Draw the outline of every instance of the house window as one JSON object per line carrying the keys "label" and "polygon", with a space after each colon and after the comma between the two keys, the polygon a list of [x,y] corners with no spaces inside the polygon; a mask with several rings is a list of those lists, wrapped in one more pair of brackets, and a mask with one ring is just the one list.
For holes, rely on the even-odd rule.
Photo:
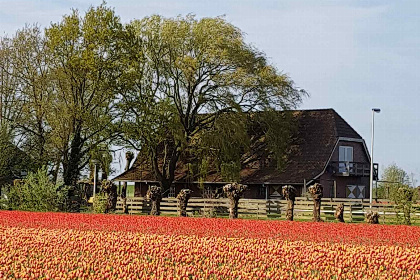
{"label": "house window", "polygon": [[346,196],[347,198],[358,199],[356,198],[361,199],[365,198],[365,186],[361,185],[349,185],[347,186],[346,187]]}
{"label": "house window", "polygon": [[349,146],[339,146],[339,172],[342,173],[349,173],[351,168],[352,168],[353,164],[352,165],[353,159],[353,147]]}

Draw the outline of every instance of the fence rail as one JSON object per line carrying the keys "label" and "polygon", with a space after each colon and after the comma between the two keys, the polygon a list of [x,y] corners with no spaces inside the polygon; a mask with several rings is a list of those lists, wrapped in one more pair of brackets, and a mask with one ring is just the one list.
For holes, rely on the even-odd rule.
{"label": "fence rail", "polygon": [[[342,202],[344,205],[344,219],[348,222],[360,222],[364,220],[364,214],[371,208],[379,213],[381,222],[391,222],[395,221],[397,211],[395,205],[386,200],[380,200],[372,205],[365,199],[355,199],[323,198],[321,205],[321,218],[325,220],[334,220],[334,214],[336,206]],[[274,218],[285,219],[287,204],[287,200],[277,199],[271,199],[267,200],[257,199],[241,199],[239,202],[239,207],[238,211],[239,217],[250,217],[260,219]],[[225,198],[215,199],[195,198],[191,198],[188,203],[187,212],[188,216],[217,216],[221,217],[228,216],[229,200]],[[295,201],[294,214],[296,220],[308,220],[312,219],[313,201],[305,197],[298,197]],[[142,197],[127,198],[127,203],[129,214],[148,214],[151,208],[150,201]],[[161,205],[161,213],[167,215],[177,215],[177,198],[163,198]],[[412,223],[420,224],[420,203],[413,204],[413,210],[411,214]],[[122,201],[118,199],[117,206],[117,213],[122,213]],[[403,213],[398,214],[403,215]]]}

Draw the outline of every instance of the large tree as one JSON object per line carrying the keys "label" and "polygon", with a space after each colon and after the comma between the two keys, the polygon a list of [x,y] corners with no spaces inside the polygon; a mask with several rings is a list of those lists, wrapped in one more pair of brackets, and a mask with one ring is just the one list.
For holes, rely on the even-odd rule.
{"label": "large tree", "polygon": [[92,154],[91,151],[97,149],[98,145],[109,142],[113,135],[112,125],[116,116],[115,105],[116,101],[115,96],[118,78],[121,74],[124,63],[121,55],[123,51],[122,44],[125,35],[123,26],[113,10],[102,5],[96,8],[91,7],[82,18],[76,9],[70,15],[64,16],[61,22],[54,24],[46,30],[46,43],[50,57],[51,73],[55,89],[51,109],[51,117],[48,121],[52,131],[52,135],[55,145],[61,152],[61,160],[63,168],[64,185],[74,185],[82,169],[86,167]]}
{"label": "large tree", "polygon": [[238,130],[232,133],[236,135],[247,128],[243,123],[249,112],[280,110],[293,108],[300,103],[302,96],[305,92],[295,87],[293,81],[270,64],[264,54],[245,42],[242,32],[223,18],[209,18],[197,19],[191,15],[184,18],[165,18],[154,16],[132,22],[128,29],[136,36],[132,39],[128,62],[129,71],[120,79],[126,81],[121,92],[122,100],[122,110],[126,113],[125,140],[130,142],[148,162],[164,190],[169,188],[174,179],[175,171],[180,157],[187,156],[190,149],[196,150],[208,133],[214,133],[214,125],[223,117],[226,130],[234,127]]}
{"label": "large tree", "polygon": [[34,160],[34,164],[38,167],[45,165],[49,165],[51,159],[53,161],[53,152],[48,147],[48,138],[49,129],[47,121],[47,116],[51,102],[51,98],[53,90],[50,77],[50,67],[48,59],[48,53],[45,44],[45,39],[42,31],[37,25],[32,26],[27,26],[20,30],[10,39],[7,54],[9,63],[1,66],[2,71],[7,73],[15,82],[12,86],[8,87],[9,93],[2,89],[2,95],[6,100],[1,103],[8,102],[5,104],[9,109],[7,113],[4,109],[1,117],[5,120],[14,128],[15,135],[19,137],[19,146],[25,150]]}
{"label": "large tree", "polygon": [[379,189],[379,196],[385,196],[395,203],[395,210],[397,221],[398,223],[407,224],[411,224],[411,219],[412,205],[417,199],[417,193],[415,189],[415,182],[414,178],[410,178],[406,171],[399,167],[394,163],[385,168],[383,174],[381,182],[381,186]]}
{"label": "large tree", "polygon": [[45,63],[42,40],[38,26],[27,26],[20,30],[12,37],[6,37],[0,38],[0,140],[2,154],[0,160],[0,183],[10,183],[13,179],[21,177],[24,171],[35,170],[44,163],[47,158],[43,152],[45,145],[45,129],[45,123],[42,121],[46,103],[43,99],[45,80],[44,75]]}
{"label": "large tree", "polygon": [[81,17],[76,9],[70,15],[64,16],[60,22],[52,25],[43,31],[37,26],[27,26],[19,31],[11,38],[2,38],[0,45],[0,95],[1,124],[6,120],[15,141],[19,140],[19,146],[29,153],[37,166],[50,165],[55,178],[62,166],[64,184],[74,186],[82,169],[86,167],[90,160],[103,145],[108,146],[115,131],[113,127],[116,116],[115,108],[118,79],[125,64],[123,57],[125,37],[124,27],[112,9],[107,8],[104,4],[96,8],[92,7]]}
{"label": "large tree", "polygon": [[17,70],[13,56],[14,49],[12,39],[7,37],[2,37],[0,40],[0,126],[4,129],[6,129],[8,133],[14,134],[16,131],[16,127],[12,121],[10,121],[20,117],[22,110],[22,100],[19,89],[20,82],[16,74]]}
{"label": "large tree", "polygon": [[410,178],[406,171],[401,168],[394,163],[386,167],[383,172],[378,189],[377,190],[377,194],[378,198],[390,198],[394,193],[397,189],[403,185],[410,185]]}

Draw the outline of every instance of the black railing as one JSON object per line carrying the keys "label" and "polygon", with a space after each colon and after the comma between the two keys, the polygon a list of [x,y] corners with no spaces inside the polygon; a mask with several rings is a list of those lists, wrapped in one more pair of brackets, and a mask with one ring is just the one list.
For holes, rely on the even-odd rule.
{"label": "black railing", "polygon": [[338,176],[356,176],[369,177],[370,175],[370,163],[353,162],[341,161],[337,161],[333,162],[330,162],[331,172]]}

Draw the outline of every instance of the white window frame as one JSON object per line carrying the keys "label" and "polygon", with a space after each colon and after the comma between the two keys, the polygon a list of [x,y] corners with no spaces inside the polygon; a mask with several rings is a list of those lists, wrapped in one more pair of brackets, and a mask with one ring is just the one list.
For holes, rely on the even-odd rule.
{"label": "white window frame", "polygon": [[[339,146],[339,156],[338,154],[339,160],[339,172],[342,173],[349,173],[351,168],[353,167],[354,155],[354,150],[352,146],[346,146],[342,145],[344,146]],[[348,155],[351,155],[351,157],[348,157]],[[350,150],[350,154],[349,152]]]}

